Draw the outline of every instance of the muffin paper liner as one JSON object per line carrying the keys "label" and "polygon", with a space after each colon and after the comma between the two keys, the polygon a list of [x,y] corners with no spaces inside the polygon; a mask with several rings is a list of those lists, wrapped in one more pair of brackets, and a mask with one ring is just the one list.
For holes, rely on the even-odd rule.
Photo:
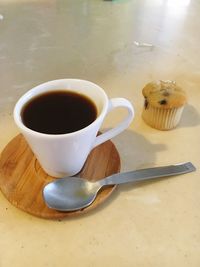
{"label": "muffin paper liner", "polygon": [[156,108],[149,105],[147,109],[144,108],[142,114],[142,116],[145,122],[151,126],[157,129],[164,130],[168,130],[173,128],[176,127],[180,120],[184,107],[185,106],[177,107],[179,108],[164,109]]}

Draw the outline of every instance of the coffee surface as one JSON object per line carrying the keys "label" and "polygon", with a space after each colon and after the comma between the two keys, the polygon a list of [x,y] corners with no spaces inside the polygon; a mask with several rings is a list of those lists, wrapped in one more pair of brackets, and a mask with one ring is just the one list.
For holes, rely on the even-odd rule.
{"label": "coffee surface", "polygon": [[22,110],[21,114],[24,125],[29,128],[33,130],[41,133],[50,134],[61,134],[70,133],[81,129],[89,125],[96,119],[97,115],[97,110],[95,105],[92,100],[83,95],[69,91],[59,90],[41,94],[34,98],[25,105]]}

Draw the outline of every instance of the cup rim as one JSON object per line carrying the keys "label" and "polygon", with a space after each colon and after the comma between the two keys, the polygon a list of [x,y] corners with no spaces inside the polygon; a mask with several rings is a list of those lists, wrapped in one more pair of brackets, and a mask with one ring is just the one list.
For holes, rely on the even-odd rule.
{"label": "cup rim", "polygon": [[[81,79],[68,78],[66,79],[58,79],[45,82],[38,85],[29,90],[20,97],[16,103],[14,108],[13,113],[14,120],[17,126],[24,132],[28,134],[31,134],[39,137],[50,138],[59,138],[69,136],[74,136],[83,133],[91,128],[101,120],[102,116],[106,115],[107,110],[108,106],[108,98],[105,92],[101,87],[94,83],[90,81]],[[29,128],[23,124],[25,123],[22,122],[21,116],[20,114],[23,107],[28,101],[25,101],[25,99],[30,100],[34,91],[38,90],[43,86],[47,86],[53,83],[57,83],[58,82],[79,82],[92,85],[93,86],[97,88],[101,93],[103,95],[104,101],[103,107],[100,113],[94,121],[85,127],[77,131],[71,132],[72,133],[56,134],[49,134],[38,132]],[[37,93],[33,96],[37,96],[43,93]],[[47,88],[46,93],[48,90]]]}

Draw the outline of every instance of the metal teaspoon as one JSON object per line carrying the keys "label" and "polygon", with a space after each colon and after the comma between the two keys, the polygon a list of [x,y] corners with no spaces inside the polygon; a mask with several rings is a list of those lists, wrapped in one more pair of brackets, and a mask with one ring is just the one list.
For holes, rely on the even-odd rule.
{"label": "metal teaspoon", "polygon": [[151,179],[159,178],[182,174],[190,172],[197,170],[196,169],[191,162],[174,165],[159,167],[150,168],[127,172],[114,174],[96,182],[90,182],[84,179],[77,177],[67,177],[58,179],[46,185],[43,190],[43,196],[46,203],[48,207],[54,209],[62,211],[72,211],[81,209],[86,207],[92,204],[96,197],[100,189],[105,186],[112,185],[134,182],[143,181]]}

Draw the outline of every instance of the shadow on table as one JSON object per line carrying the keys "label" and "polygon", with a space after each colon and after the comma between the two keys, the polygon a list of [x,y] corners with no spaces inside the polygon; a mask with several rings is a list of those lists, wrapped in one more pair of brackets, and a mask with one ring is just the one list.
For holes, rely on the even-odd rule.
{"label": "shadow on table", "polygon": [[[130,130],[126,130],[118,136],[112,140],[116,146],[120,155],[121,161],[121,172],[130,171],[132,170],[146,168],[155,166],[156,157],[156,153],[159,151],[165,150],[166,148],[164,144],[153,144],[143,136]],[[118,186],[108,199],[98,207],[92,210],[85,214],[76,217],[72,217],[70,220],[79,219],[83,216],[93,216],[97,212],[99,212],[109,205],[111,205],[115,199],[119,196],[120,192],[125,191],[132,190],[140,186],[151,183],[157,181],[147,181],[145,182],[140,182],[134,185],[130,183],[128,184],[123,184]]]}
{"label": "shadow on table", "polygon": [[180,122],[180,126],[178,127],[191,127],[195,126],[200,125],[200,115],[198,111],[191,105],[186,105],[183,111],[182,117]]}

